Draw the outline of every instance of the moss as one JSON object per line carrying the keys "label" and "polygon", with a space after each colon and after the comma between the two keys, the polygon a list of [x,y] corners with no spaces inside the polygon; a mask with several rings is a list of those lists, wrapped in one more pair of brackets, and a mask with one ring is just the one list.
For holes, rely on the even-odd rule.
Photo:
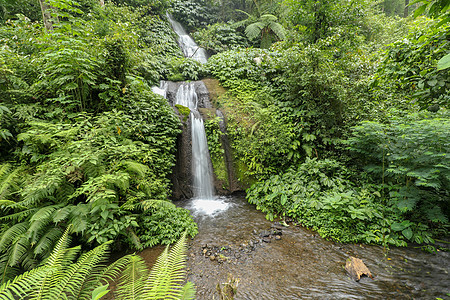
{"label": "moss", "polygon": [[224,189],[228,189],[229,188],[228,175],[224,154],[220,155],[222,156],[212,158],[213,169],[214,173],[219,181],[221,181]]}
{"label": "moss", "polygon": [[187,118],[188,118],[190,113],[190,109],[189,108],[179,104],[175,104],[175,106],[178,110],[178,111],[182,116],[183,114],[183,122],[186,122]]}

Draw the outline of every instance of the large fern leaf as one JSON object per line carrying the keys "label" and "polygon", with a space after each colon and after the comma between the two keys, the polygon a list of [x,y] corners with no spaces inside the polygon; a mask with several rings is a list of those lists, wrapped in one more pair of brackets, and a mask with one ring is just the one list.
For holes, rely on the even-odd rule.
{"label": "large fern leaf", "polygon": [[150,273],[144,292],[144,299],[180,299],[182,294],[182,287],[181,283],[185,281],[185,253],[187,249],[186,238],[186,233],[184,233],[180,240],[174,245],[169,252],[169,247],[166,247],[162,254],[158,258]]}
{"label": "large fern leaf", "polygon": [[128,261],[120,279],[117,286],[116,295],[116,299],[127,299],[131,300],[142,299],[144,288],[149,271],[142,257],[138,255],[130,255],[125,257]]}

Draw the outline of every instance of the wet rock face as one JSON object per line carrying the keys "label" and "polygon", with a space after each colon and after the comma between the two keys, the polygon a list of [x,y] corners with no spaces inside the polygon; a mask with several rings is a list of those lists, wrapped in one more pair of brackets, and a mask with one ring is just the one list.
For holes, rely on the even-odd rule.
{"label": "wet rock face", "polygon": [[[179,88],[185,82],[168,82],[167,95],[167,100],[179,117],[182,124],[182,132],[177,139],[177,143],[176,164],[173,169],[171,181],[173,186],[172,193],[172,198],[176,200],[188,199],[193,197],[193,195],[192,156],[191,115],[187,118],[181,114],[175,106],[177,93]],[[198,98],[197,106],[200,108],[211,108],[212,106],[209,100],[209,94],[206,87],[202,81],[193,82]]]}
{"label": "wet rock face", "polygon": [[[172,82],[168,81],[167,86],[166,97],[169,103],[178,115],[182,124],[183,133],[177,138],[177,147],[176,164],[173,170],[172,178],[173,190],[172,199],[177,200],[188,199],[193,197],[192,160],[192,152],[191,121],[190,116],[187,118],[178,112],[178,110],[175,106],[177,93],[181,85],[186,84],[185,82]],[[215,115],[221,118],[220,128],[223,133],[221,141],[225,150],[224,159],[226,166],[228,184],[226,184],[220,180],[215,175],[213,180],[215,193],[221,195],[227,195],[241,190],[234,173],[232,156],[228,138],[226,132],[225,116],[218,110],[214,108],[210,99],[210,93],[207,87],[203,81],[194,81],[193,83],[198,100],[197,108],[204,120]]]}
{"label": "wet rock face", "polygon": [[[198,102],[197,107],[200,108],[213,108],[213,107],[209,99],[210,99],[209,93],[207,88],[203,82],[201,81],[193,81],[195,82],[190,82],[195,85],[194,86],[198,97]],[[173,108],[174,106],[176,101],[175,101],[178,89],[183,84],[187,84],[184,82],[174,82],[168,81],[167,95],[167,99],[169,103]]]}

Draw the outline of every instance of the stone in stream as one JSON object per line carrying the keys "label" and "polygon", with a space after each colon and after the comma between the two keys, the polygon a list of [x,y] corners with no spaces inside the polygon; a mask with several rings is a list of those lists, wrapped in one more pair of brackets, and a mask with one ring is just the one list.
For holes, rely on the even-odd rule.
{"label": "stone in stream", "polygon": [[270,243],[271,241],[270,237],[265,237],[261,240],[266,243]]}
{"label": "stone in stream", "polygon": [[269,237],[271,234],[271,232],[267,230],[265,230],[261,232],[260,235],[262,237]]}
{"label": "stone in stream", "polygon": [[362,260],[351,256],[346,261],[345,269],[349,274],[353,280],[354,279],[357,283],[363,275],[364,275],[373,279],[374,279],[371,273],[367,267],[363,262]]}

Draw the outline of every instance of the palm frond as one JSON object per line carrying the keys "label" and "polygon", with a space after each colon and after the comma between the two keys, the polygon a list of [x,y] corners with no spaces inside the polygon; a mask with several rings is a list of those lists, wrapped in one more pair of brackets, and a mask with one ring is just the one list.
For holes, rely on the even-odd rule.
{"label": "palm frond", "polygon": [[145,281],[148,276],[149,271],[142,257],[138,255],[128,255],[128,262],[117,285],[116,296],[117,299],[131,299],[129,300],[141,299],[145,284]]}
{"label": "palm frond", "polygon": [[158,258],[149,275],[144,292],[144,299],[179,299],[182,293],[182,288],[181,284],[185,278],[185,253],[187,249],[186,237],[186,233],[184,233],[180,240],[174,245],[169,252],[169,247],[166,247],[162,254]]}

